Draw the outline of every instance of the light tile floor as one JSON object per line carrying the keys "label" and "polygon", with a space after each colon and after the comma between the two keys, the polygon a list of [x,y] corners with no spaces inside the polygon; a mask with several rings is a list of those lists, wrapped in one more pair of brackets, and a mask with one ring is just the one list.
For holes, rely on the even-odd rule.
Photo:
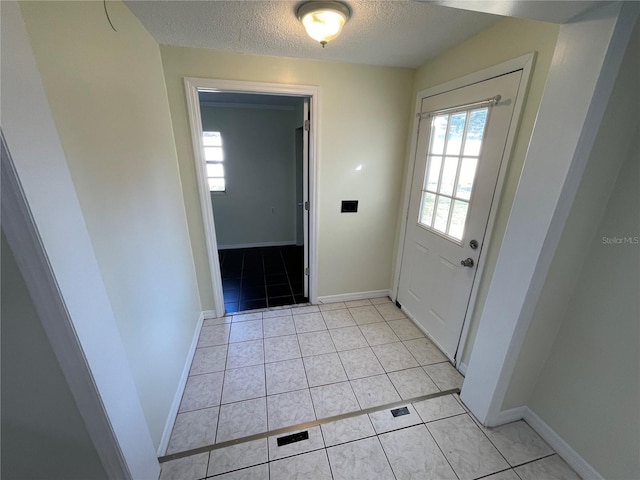
{"label": "light tile floor", "polygon": [[[297,424],[379,406],[462,386],[463,377],[447,362],[446,358],[392,302],[379,299],[289,308],[229,316],[205,321],[168,449],[167,455]],[[469,414],[455,394],[407,404],[409,414],[395,417],[386,409],[308,428],[309,439],[278,448],[275,435],[163,463],[160,480],[243,479],[457,479],[524,480],[540,478],[580,479],[523,420],[490,430],[480,425]]]}

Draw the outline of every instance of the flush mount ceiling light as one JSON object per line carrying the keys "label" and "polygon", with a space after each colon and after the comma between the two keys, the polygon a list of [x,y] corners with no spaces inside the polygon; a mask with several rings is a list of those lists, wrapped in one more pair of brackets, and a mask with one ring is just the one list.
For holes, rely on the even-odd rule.
{"label": "flush mount ceiling light", "polygon": [[327,43],[337,37],[340,33],[344,25],[349,18],[351,13],[347,5],[336,1],[313,1],[302,4],[297,11],[297,16],[305,28],[309,36],[320,43],[324,48]]}

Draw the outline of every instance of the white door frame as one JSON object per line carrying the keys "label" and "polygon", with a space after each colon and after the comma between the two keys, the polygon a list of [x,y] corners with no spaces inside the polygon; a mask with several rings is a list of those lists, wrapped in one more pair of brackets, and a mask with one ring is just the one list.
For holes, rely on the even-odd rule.
{"label": "white door frame", "polygon": [[197,180],[213,291],[216,317],[224,316],[224,301],[213,213],[207,179],[199,153],[201,146],[200,133],[202,129],[198,93],[198,89],[203,88],[225,92],[308,97],[310,101],[311,115],[311,128],[309,132],[309,232],[307,241],[309,248],[309,296],[311,303],[317,303],[317,251],[316,247],[317,217],[317,171],[318,143],[316,139],[319,126],[319,106],[320,88],[315,86],[294,85],[185,77],[184,79]]}
{"label": "white door frame", "polygon": [[469,300],[469,304],[464,320],[457,354],[455,359],[456,367],[460,367],[469,330],[470,320],[477,297],[479,285],[485,265],[483,252],[487,249],[492,236],[496,215],[507,170],[526,97],[527,88],[531,75],[535,58],[535,53],[530,53],[514,59],[421,91],[417,93],[411,144],[409,152],[408,165],[404,186],[403,209],[392,295],[395,300],[398,295],[399,284],[406,233],[412,181],[414,175],[416,152],[418,141],[418,132],[419,118],[423,98],[440,94],[461,88],[518,70],[522,70],[522,75],[515,102],[512,120],[507,137],[503,158],[500,167],[493,201],[491,205],[487,227]]}

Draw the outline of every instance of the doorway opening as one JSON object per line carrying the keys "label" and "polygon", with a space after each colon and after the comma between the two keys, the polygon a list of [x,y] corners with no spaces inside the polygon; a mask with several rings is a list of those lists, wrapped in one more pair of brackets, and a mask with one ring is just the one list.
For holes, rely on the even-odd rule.
{"label": "doorway opening", "polygon": [[314,144],[312,134],[316,88],[196,79],[185,79],[206,241],[217,316],[241,311],[304,303],[314,300],[313,261],[315,250],[312,201],[315,191]]}
{"label": "doorway opening", "polygon": [[200,90],[199,101],[201,115],[204,159],[216,227],[216,235],[226,313],[308,302],[304,279],[304,196],[305,169],[304,136],[308,133],[303,128],[308,117],[308,97],[235,93]]}

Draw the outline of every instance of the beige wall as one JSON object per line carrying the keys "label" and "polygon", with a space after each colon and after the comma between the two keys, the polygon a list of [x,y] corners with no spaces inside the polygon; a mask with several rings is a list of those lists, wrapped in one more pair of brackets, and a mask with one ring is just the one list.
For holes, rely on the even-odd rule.
{"label": "beige wall", "polygon": [[117,322],[153,441],[158,446],[179,382],[201,308],[186,221],[174,142],[158,45],[122,3],[109,1],[109,12],[118,32],[111,31],[100,2],[25,2],[20,4],[45,89],[102,275]]}
{"label": "beige wall", "polygon": [[422,66],[416,72],[414,88],[414,99],[417,92],[512,59],[531,52],[536,52],[536,59],[514,149],[508,168],[489,249],[483,252],[485,267],[480,283],[477,300],[471,320],[470,328],[463,359],[464,363],[468,363],[478,326],[478,322],[484,303],[521,171],[554,50],[559,29],[559,25],[520,19],[508,18],[484,31]]}
{"label": "beige wall", "polygon": [[[319,86],[321,91],[319,110],[320,125],[313,126],[319,144],[318,173],[318,217],[318,295],[323,296],[336,294],[389,289],[390,283],[396,221],[412,99],[413,70],[231,53],[211,50],[161,46],[161,51],[175,135],[185,202],[203,307],[212,309],[213,303],[188,120],[183,77],[192,77]],[[358,214],[340,214],[340,201],[344,199],[359,199]]]}

